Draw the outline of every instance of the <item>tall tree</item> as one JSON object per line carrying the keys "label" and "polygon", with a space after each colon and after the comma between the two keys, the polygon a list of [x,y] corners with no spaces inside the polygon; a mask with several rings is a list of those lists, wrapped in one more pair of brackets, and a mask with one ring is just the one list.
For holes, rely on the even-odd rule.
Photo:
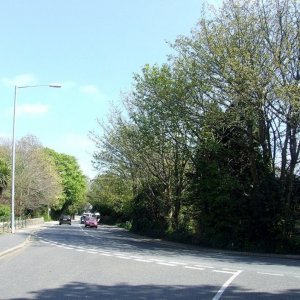
{"label": "tall tree", "polygon": [[[61,193],[62,190],[59,178],[52,163],[45,155],[42,146],[36,137],[29,135],[17,141],[16,148],[16,160],[15,183],[15,210],[17,216],[25,215],[29,213],[34,215],[38,210],[47,211],[50,206],[54,203]],[[2,148],[8,160],[10,156],[10,148],[8,144],[4,143]],[[4,197],[9,198],[10,196],[10,191],[6,191]],[[9,178],[9,183],[10,185],[11,178]]]}
{"label": "tall tree", "polygon": [[86,200],[87,184],[87,180],[80,169],[75,157],[65,154],[60,153],[48,148],[44,150],[48,157],[52,160],[56,167],[56,170],[60,178],[63,189],[63,192],[56,203],[53,206],[53,210],[59,213],[62,211],[67,212],[71,214],[75,214],[79,208]]}
{"label": "tall tree", "polygon": [[[281,220],[276,219],[277,224],[281,223],[285,227],[285,231],[292,230],[296,204],[299,200],[292,198],[295,172],[299,159],[299,52],[299,1],[277,0],[267,2],[261,1],[231,1],[224,1],[223,7],[217,15],[209,19],[202,19],[190,38],[181,38],[176,41],[175,48],[179,53],[178,61],[193,80],[203,86],[203,81],[211,88],[202,91],[202,97],[195,97],[196,102],[215,101],[221,110],[226,112],[229,117],[223,118],[223,128],[224,134],[230,133],[232,129],[240,131],[239,137],[243,134],[244,145],[243,149],[250,172],[253,199],[262,186],[261,185],[272,172],[273,182],[277,180],[278,170],[280,174],[281,205],[285,205],[286,211]],[[261,172],[261,163],[256,154],[258,150],[261,154],[266,172]],[[269,189],[264,192],[270,204],[275,202],[270,199],[273,192]],[[213,134],[221,143],[225,137],[219,134]]]}
{"label": "tall tree", "polygon": [[106,173],[98,176],[91,182],[87,197],[89,201],[92,205],[94,210],[99,211],[102,216],[108,215],[113,220],[121,220],[125,218],[130,218],[131,205],[132,193],[132,186],[131,182],[127,179],[123,177],[117,175],[113,173]]}
{"label": "tall tree", "polygon": [[[220,236],[226,242],[225,236],[229,234],[235,242],[251,236],[241,247],[246,247],[247,242],[263,241],[267,235],[275,243],[282,238],[286,240],[293,236],[299,205],[296,185],[299,180],[300,128],[299,102],[300,61],[299,0],[274,0],[267,2],[261,0],[247,1],[226,0],[221,9],[208,18],[204,15],[190,37],[179,37],[172,47],[178,52],[164,66],[145,66],[139,75],[134,76],[133,92],[126,97],[128,121],[116,121],[101,140],[98,136],[99,150],[94,159],[111,170],[121,170],[131,174],[134,184],[135,206],[156,222],[160,218],[169,221],[167,228],[178,229],[182,207],[191,216],[189,220],[194,224],[194,232],[201,236]],[[226,214],[221,213],[226,207]]]}

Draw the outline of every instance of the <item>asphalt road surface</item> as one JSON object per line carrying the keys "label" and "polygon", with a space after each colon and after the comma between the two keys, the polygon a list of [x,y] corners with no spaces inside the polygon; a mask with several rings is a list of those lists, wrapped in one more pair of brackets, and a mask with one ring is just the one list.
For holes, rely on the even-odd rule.
{"label": "asphalt road surface", "polygon": [[267,257],[193,248],[137,236],[119,228],[101,225],[98,229],[87,228],[74,221],[72,225],[55,225],[43,228],[36,232],[27,246],[18,251],[0,258],[0,299],[208,299],[212,300],[225,299],[300,299],[300,260],[275,257]]}

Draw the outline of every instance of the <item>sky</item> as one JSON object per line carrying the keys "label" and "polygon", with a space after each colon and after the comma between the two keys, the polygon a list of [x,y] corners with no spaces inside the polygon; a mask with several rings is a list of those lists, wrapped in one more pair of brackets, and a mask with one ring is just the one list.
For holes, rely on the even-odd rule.
{"label": "sky", "polygon": [[[0,61],[0,138],[12,140],[14,89],[14,85],[43,85],[36,87],[17,89],[15,136],[17,140],[27,135],[35,135],[43,146],[75,157],[83,173],[91,179],[98,173],[93,167],[91,161],[95,147],[89,136],[89,132],[102,133],[97,120],[104,121],[110,116],[112,105],[120,105],[123,94],[132,90],[133,74],[139,73],[145,64],[160,65],[167,62],[167,56],[173,52],[167,42],[174,42],[179,35],[188,36],[199,20],[203,4],[202,0],[55,0],[48,1],[33,0],[0,0],[0,26],[1,30]],[[53,83],[59,83],[63,86],[59,89],[46,86]],[[207,0],[210,4],[218,5],[220,1]]]}

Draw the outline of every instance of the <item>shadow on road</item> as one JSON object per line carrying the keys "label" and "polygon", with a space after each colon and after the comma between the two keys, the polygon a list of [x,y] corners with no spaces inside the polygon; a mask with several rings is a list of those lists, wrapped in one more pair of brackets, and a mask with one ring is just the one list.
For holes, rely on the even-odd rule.
{"label": "shadow on road", "polygon": [[[48,230],[39,232],[37,236],[59,243],[67,243],[73,246],[84,247],[88,249],[92,249],[108,251],[135,253],[137,255],[149,255],[151,256],[162,255],[173,259],[186,256],[198,258],[201,257],[211,259],[218,262],[235,263],[239,262],[250,265],[255,264],[286,266],[296,267],[300,267],[300,259],[289,259],[265,255],[249,254],[237,252],[231,252],[219,250],[208,249],[176,243],[162,241],[137,235],[118,227],[102,225],[97,229],[90,228],[84,229],[86,234],[83,234],[81,227],[75,226],[61,226],[57,225]],[[66,231],[69,233],[66,236]],[[66,241],[66,237],[69,239]]]}
{"label": "shadow on road", "polygon": [[[212,285],[196,286],[177,286],[137,285],[133,286],[120,283],[120,284],[113,286],[89,284],[81,282],[73,282],[58,288],[50,289],[45,289],[38,291],[33,291],[29,293],[29,299],[144,299],[190,299],[188,300],[197,299],[212,299],[218,290],[218,287]],[[242,290],[237,287],[231,287],[229,292],[222,295],[222,299],[270,299],[275,300],[284,299],[295,300],[300,298],[300,290],[292,290],[275,293],[254,293],[246,290]],[[28,298],[12,298],[9,300],[15,300],[26,299]]]}

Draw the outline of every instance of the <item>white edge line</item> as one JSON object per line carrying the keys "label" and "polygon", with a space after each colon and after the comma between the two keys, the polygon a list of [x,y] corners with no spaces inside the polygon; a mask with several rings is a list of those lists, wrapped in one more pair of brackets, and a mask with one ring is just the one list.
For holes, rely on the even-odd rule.
{"label": "white edge line", "polygon": [[223,284],[221,288],[213,298],[212,300],[216,300],[220,299],[220,298],[226,289],[230,284],[242,271],[240,271],[242,270],[238,271],[234,274]]}
{"label": "white edge line", "polygon": [[171,261],[168,263],[179,265],[186,265],[186,263],[180,262]]}
{"label": "white edge line", "polygon": [[168,266],[172,266],[175,267],[176,265],[168,263],[161,262],[157,262],[157,264],[162,265]]}
{"label": "white edge line", "polygon": [[134,259],[135,261],[142,262],[152,262],[150,260],[142,259]]}

